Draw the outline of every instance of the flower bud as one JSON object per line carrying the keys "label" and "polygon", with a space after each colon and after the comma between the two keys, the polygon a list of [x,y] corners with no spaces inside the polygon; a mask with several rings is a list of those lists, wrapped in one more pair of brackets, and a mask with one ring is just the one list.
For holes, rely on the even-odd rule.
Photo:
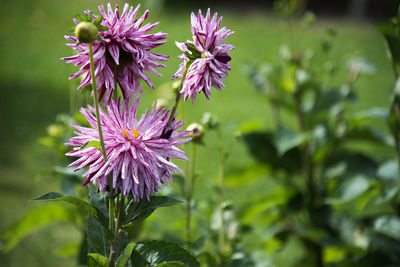
{"label": "flower bud", "polygon": [[57,138],[55,137],[57,137],[61,136],[63,133],[63,127],[59,125],[55,124],[50,125],[47,129],[47,132],[49,136]]}
{"label": "flower bud", "polygon": [[215,115],[208,112],[204,113],[201,121],[203,125],[205,125],[206,128],[214,129],[218,127],[219,123],[218,119]]}
{"label": "flower bud", "polygon": [[192,141],[197,143],[201,142],[202,138],[204,134],[204,130],[203,126],[197,123],[193,123],[189,125],[186,130],[190,131],[191,132],[190,135],[192,137]]}
{"label": "flower bud", "polygon": [[93,23],[89,22],[82,22],[78,24],[75,29],[75,34],[78,39],[80,43],[91,43],[96,40],[97,40],[98,36],[98,32],[97,28]]}

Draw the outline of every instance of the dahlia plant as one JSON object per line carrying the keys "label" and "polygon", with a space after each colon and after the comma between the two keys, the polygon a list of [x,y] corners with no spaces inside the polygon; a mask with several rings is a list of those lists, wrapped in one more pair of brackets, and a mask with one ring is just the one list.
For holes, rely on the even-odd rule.
{"label": "dahlia plant", "polygon": [[[65,196],[59,193],[48,193],[34,200],[63,201],[76,205],[88,213],[85,226],[87,239],[86,263],[90,266],[159,266],[200,266],[195,257],[177,244],[163,241],[156,241],[133,243],[128,230],[147,217],[158,207],[174,205],[180,201],[167,196],[156,196],[163,186],[175,181],[171,173],[182,172],[173,159],[189,160],[180,146],[190,141],[197,142],[198,137],[193,129],[183,130],[184,122],[176,120],[176,109],[182,94],[185,99],[192,96],[193,104],[197,94],[203,92],[209,100],[211,86],[221,89],[224,85],[222,81],[230,67],[229,63],[231,59],[227,52],[233,49],[233,45],[225,44],[221,42],[233,33],[225,28],[218,29],[222,21],[222,17],[217,20],[217,13],[210,19],[210,9],[204,18],[199,10],[198,16],[192,15],[192,23],[191,27],[194,40],[177,46],[185,53],[181,56],[183,62],[172,79],[181,78],[175,102],[171,110],[156,103],[141,115],[138,114],[139,92],[145,94],[138,80],[142,80],[151,88],[155,88],[147,73],[162,76],[154,69],[165,66],[161,62],[166,61],[168,56],[155,53],[150,50],[165,43],[166,33],[150,33],[159,23],[143,24],[149,13],[148,9],[142,16],[138,15],[140,6],[133,7],[126,4],[121,12],[118,7],[107,3],[107,10],[102,4],[98,8],[100,15],[94,15],[88,10],[84,11],[84,15],[74,17],[74,35],[65,37],[77,54],[62,58],[68,64],[74,64],[80,69],[69,78],[82,78],[77,90],[90,85],[92,89],[93,104],[81,108],[80,112],[86,120],[86,125],[71,124],[75,129],[74,134],[65,145],[73,147],[65,155],[75,160],[68,165],[81,176],[83,186],[89,187],[89,202],[73,196]],[[189,204],[191,197],[186,197]],[[116,90],[120,87],[121,93]]]}

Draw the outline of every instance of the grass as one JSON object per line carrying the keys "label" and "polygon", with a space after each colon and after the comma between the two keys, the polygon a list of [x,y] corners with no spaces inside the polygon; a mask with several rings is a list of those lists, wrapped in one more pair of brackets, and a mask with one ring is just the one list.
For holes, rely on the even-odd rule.
{"label": "grass", "polygon": [[[58,1],[43,0],[39,1],[2,1],[0,12],[4,26],[0,30],[2,37],[0,44],[0,84],[2,95],[0,99],[0,146],[2,150],[0,157],[0,231],[34,205],[26,201],[46,192],[59,190],[56,179],[35,182],[35,174],[49,168],[55,161],[50,152],[38,144],[37,139],[45,134],[46,126],[54,121],[56,114],[69,111],[68,90],[72,84],[66,78],[73,70],[58,58],[71,55],[71,50],[65,46],[63,36],[72,24],[71,17],[87,8],[95,9],[96,4],[91,1],[70,1],[62,6]],[[327,27],[335,27],[338,32],[332,58],[342,66],[350,56],[364,57],[378,67],[378,75],[364,77],[358,84],[361,99],[358,109],[374,106],[387,106],[393,78],[389,63],[386,57],[383,40],[370,24],[356,24],[346,21],[322,20],[310,29],[304,29],[294,22],[290,37],[285,23],[267,13],[256,11],[244,14],[237,10],[227,11],[220,7],[217,11],[224,16],[223,24],[236,32],[227,42],[235,44],[236,48],[232,53],[232,69],[225,80],[226,88],[221,92],[214,90],[209,102],[202,96],[198,97],[194,106],[189,102],[184,104],[186,123],[200,120],[204,111],[212,112],[229,124],[240,126],[246,123],[256,123],[262,128],[271,127],[269,110],[265,100],[256,93],[243,71],[244,64],[278,59],[278,51],[281,44],[288,43],[295,48],[312,48],[317,46]],[[8,255],[0,255],[0,261],[8,266],[63,266],[72,266],[74,258],[62,259],[52,251],[54,247],[60,247],[63,242],[77,239],[78,233],[66,225],[58,225],[39,232],[26,239]],[[160,70],[164,78],[151,77],[157,87],[169,80],[179,64],[178,51],[173,40],[184,41],[191,36],[189,29],[189,13],[178,13],[170,11],[170,13],[152,14],[148,21],[161,21],[158,30],[168,33],[168,42],[157,51],[171,56],[166,69]],[[214,179],[217,173],[216,139],[214,133],[206,133],[206,146],[199,149],[197,167],[199,174],[195,195],[196,199],[212,199]],[[268,181],[262,182],[263,190],[256,190],[260,184],[244,183],[243,191],[228,186],[233,181],[228,180],[227,196],[239,205],[251,191],[255,195],[264,194],[268,189]],[[228,174],[255,163],[241,144],[236,144],[232,149],[232,154],[228,166]],[[159,210],[153,217],[152,221],[168,218],[184,218],[180,207]],[[182,219],[174,219],[166,229],[173,234],[182,235]],[[145,87],[142,107],[151,104],[157,95],[157,89],[152,91]],[[71,236],[64,236],[66,227],[71,230]],[[344,72],[339,74],[338,80],[345,78]]]}

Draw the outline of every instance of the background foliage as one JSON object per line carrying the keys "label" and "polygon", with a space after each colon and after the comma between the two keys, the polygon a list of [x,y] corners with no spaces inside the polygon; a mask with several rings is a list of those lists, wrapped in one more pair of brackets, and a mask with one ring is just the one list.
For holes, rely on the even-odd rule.
{"label": "background foliage", "polygon": [[[184,104],[186,122],[200,121],[205,111],[217,114],[226,142],[223,147],[229,154],[226,166],[224,215],[227,221],[228,251],[234,262],[243,258],[278,266],[307,264],[308,253],[320,245],[326,246],[322,256],[324,261],[351,264],[384,260],[388,263],[398,261],[399,220],[397,216],[397,205],[392,201],[397,189],[397,170],[395,156],[385,119],[394,80],[391,64],[386,55],[384,40],[371,24],[337,20],[319,19],[315,25],[306,28],[301,19],[289,21],[263,10],[242,12],[222,5],[211,8],[224,16],[224,24],[236,32],[229,41],[237,47],[232,53],[232,69],[223,92],[213,91],[211,102],[199,97],[197,105]],[[3,38],[0,42],[0,83],[3,95],[0,101],[0,146],[3,152],[0,156],[0,232],[12,225],[2,237],[3,249],[9,254],[0,254],[0,261],[7,266],[75,265],[81,238],[81,218],[78,211],[69,206],[37,204],[26,202],[48,191],[65,191],[78,181],[65,169],[52,169],[53,165],[66,166],[59,162],[59,153],[47,146],[61,146],[64,137],[57,135],[57,128],[46,128],[55,121],[57,114],[76,109],[79,99],[70,98],[69,92],[75,86],[65,78],[73,71],[58,58],[71,54],[70,49],[64,46],[63,36],[71,24],[71,17],[87,8],[95,10],[99,1],[71,1],[66,6],[54,1],[2,1],[0,13],[5,26],[0,29]],[[203,145],[198,150],[194,213],[196,243],[191,250],[204,262],[212,262],[222,255],[214,255],[218,225],[216,185],[218,181],[218,133],[207,129]],[[151,21],[160,21],[159,31],[168,32],[168,43],[158,50],[171,56],[166,69],[161,71],[165,80],[153,76],[156,87],[173,74],[179,63],[174,40],[183,41],[189,36],[189,10],[158,9],[154,1],[149,1]],[[322,191],[317,202],[318,211],[338,215],[330,223],[307,219],[306,198],[299,155],[304,144],[314,142],[315,162],[321,165],[321,179],[316,190]],[[144,225],[138,225],[140,240],[162,239],[176,241],[183,240],[184,205],[157,210]],[[301,68],[310,76],[304,87],[317,88],[322,96],[316,97],[319,101],[306,112],[309,132],[297,131],[297,119],[290,102],[298,82],[296,75]],[[341,128],[339,118],[341,109],[345,110],[346,138],[345,150],[336,152],[331,158],[324,158],[329,143]],[[285,127],[277,127],[272,115],[268,84],[283,89],[277,100],[289,102],[288,109],[282,108],[281,120]],[[351,93],[343,96],[340,90],[349,76],[349,59],[364,68]],[[146,90],[145,102],[154,99],[161,90]],[[179,195],[181,184],[177,183],[163,193]],[[58,128],[70,123],[67,117],[57,116]],[[239,142],[228,143],[239,130],[243,135]],[[19,241],[33,227],[41,230]],[[29,221],[18,222],[25,212],[31,214]],[[74,194],[86,195],[86,189],[78,187]],[[52,219],[59,222],[43,229]],[[312,59],[306,57],[312,49]],[[312,240],[304,247],[304,240]],[[43,139],[48,133],[52,138]]]}

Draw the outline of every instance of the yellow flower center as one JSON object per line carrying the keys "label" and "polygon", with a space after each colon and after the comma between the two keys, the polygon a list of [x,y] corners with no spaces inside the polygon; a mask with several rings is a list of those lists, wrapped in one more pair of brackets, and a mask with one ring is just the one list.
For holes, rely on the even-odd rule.
{"label": "yellow flower center", "polygon": [[[124,129],[123,132],[125,139],[129,141],[133,139],[129,137],[128,138],[128,133],[127,129]],[[139,131],[135,130],[137,129],[132,129],[132,133],[133,133],[135,139],[137,139],[138,138],[140,134]]]}
{"label": "yellow flower center", "polygon": [[133,135],[134,133],[134,138],[137,139],[140,133],[138,133],[140,132],[135,129],[132,129]]}

